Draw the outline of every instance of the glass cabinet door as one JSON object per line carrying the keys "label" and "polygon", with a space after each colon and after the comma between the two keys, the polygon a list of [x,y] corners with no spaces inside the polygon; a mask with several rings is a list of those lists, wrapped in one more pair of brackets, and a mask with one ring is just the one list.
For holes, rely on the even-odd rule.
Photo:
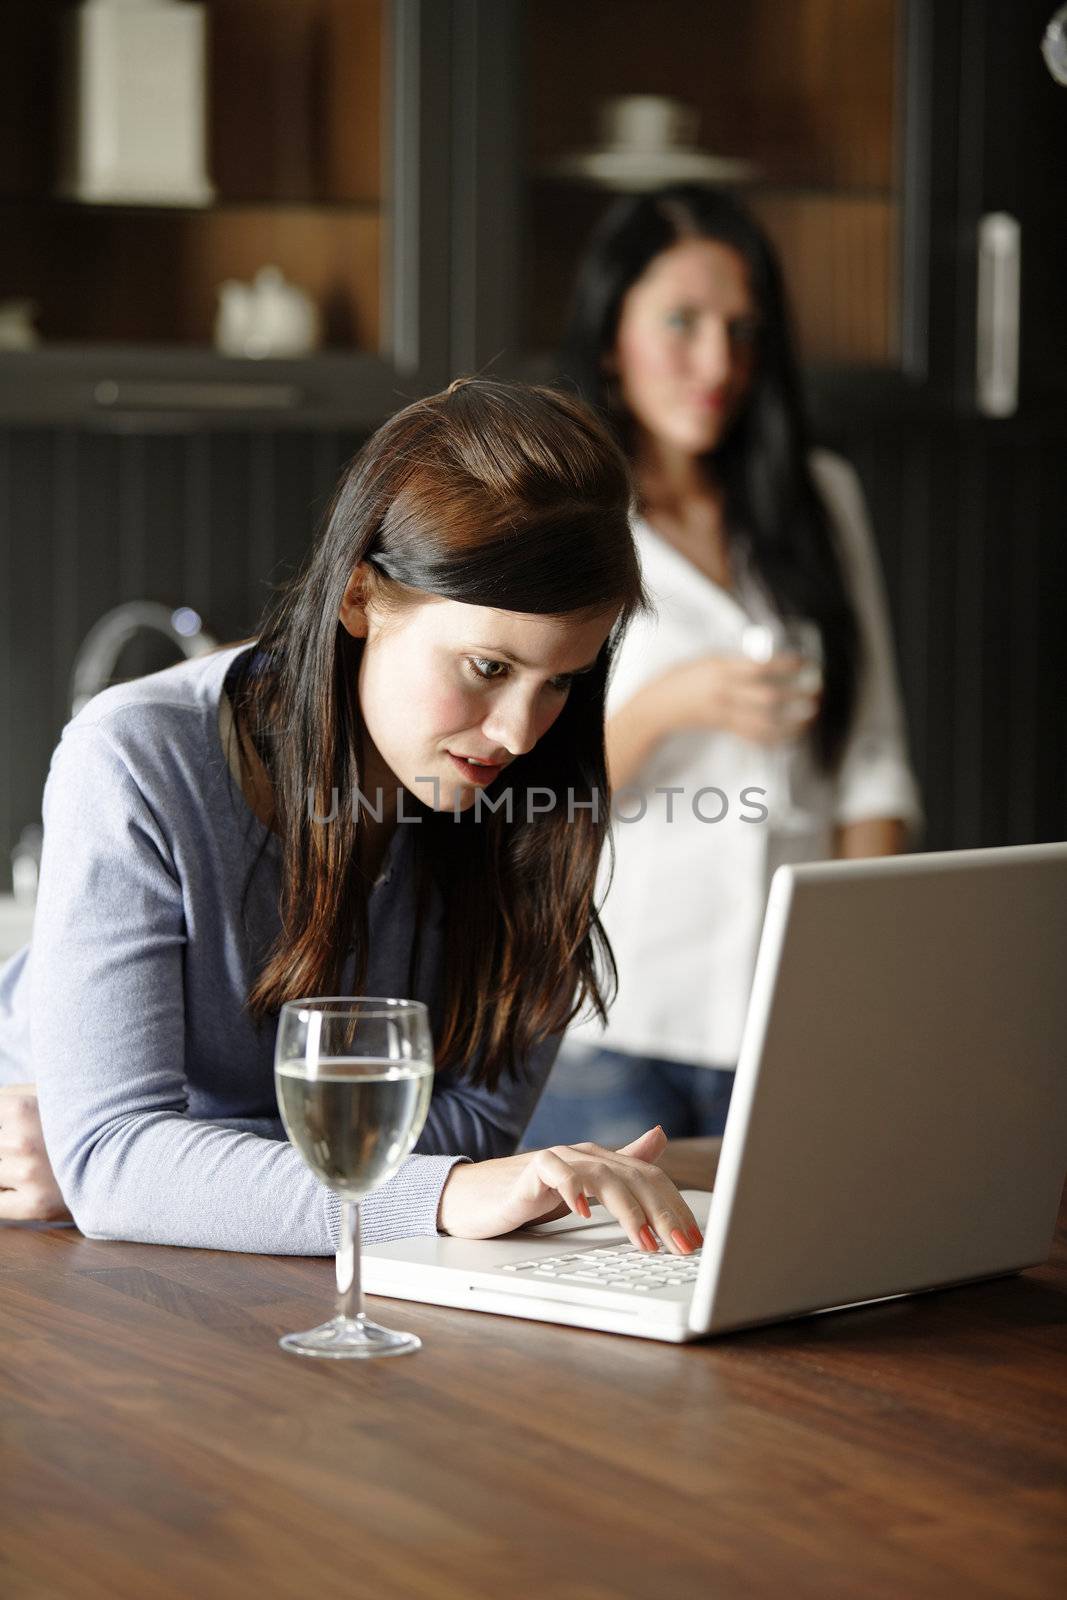
{"label": "glass cabinet door", "polygon": [[[527,0],[521,12],[524,232],[524,281],[520,295],[523,347],[540,351],[555,345],[563,325],[568,291],[583,242],[611,197],[605,181],[632,189],[684,178],[693,170],[692,151],[746,165],[730,181],[763,224],[781,254],[803,359],[810,367],[893,370],[902,361],[903,81],[906,3],[897,0],[671,0]],[[665,97],[687,110],[696,131],[671,140],[675,152],[641,170],[622,156],[611,169],[611,134],[599,126],[606,102],[632,94]]]}
{"label": "glass cabinet door", "polygon": [[[22,305],[20,367],[37,355],[40,371],[97,371],[96,399],[117,389],[149,396],[154,374],[162,379],[157,392],[183,402],[173,385],[184,371],[216,385],[200,391],[206,406],[224,405],[223,375],[204,361],[248,357],[247,380],[254,384],[277,359],[308,359],[317,371],[290,372],[291,388],[272,386],[283,410],[287,393],[306,420],[309,396],[383,415],[399,376],[416,388],[443,380],[447,363],[447,279],[430,273],[418,250],[447,186],[447,151],[421,123],[418,95],[440,93],[425,65],[440,55],[448,19],[418,0],[202,0],[198,5],[106,6],[109,33],[92,47],[108,53],[109,93],[95,109],[100,127],[91,135],[85,109],[86,72],[70,34],[83,9],[67,0],[5,0],[5,48],[0,57],[5,133],[0,149],[0,307]],[[168,119],[180,114],[157,42],[142,57],[167,91],[157,112],[137,81],[137,29],[168,14],[200,13],[207,45],[196,88],[206,107],[205,195],[132,194],[120,171],[141,121],[144,139],[167,139]],[[119,177],[110,193],[76,192],[77,146],[91,138],[119,145]],[[283,346],[295,318],[318,328],[304,349]],[[238,411],[257,402],[231,365],[226,372]],[[0,360],[11,379],[16,344],[8,343]],[[264,268],[276,268],[260,291],[249,290]]]}

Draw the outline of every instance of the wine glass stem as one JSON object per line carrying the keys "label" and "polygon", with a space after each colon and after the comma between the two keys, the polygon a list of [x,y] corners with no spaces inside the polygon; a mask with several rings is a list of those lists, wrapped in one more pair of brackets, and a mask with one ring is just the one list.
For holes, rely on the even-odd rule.
{"label": "wine glass stem", "polygon": [[780,814],[783,818],[793,808],[793,786],[790,781],[789,762],[789,745],[780,741],[775,747],[773,758],[778,792],[775,797]]}
{"label": "wine glass stem", "polygon": [[347,1320],[362,1320],[364,1315],[362,1298],[360,1266],[361,1262],[360,1216],[358,1202],[343,1199],[341,1213],[341,1234],[336,1256],[337,1315]]}

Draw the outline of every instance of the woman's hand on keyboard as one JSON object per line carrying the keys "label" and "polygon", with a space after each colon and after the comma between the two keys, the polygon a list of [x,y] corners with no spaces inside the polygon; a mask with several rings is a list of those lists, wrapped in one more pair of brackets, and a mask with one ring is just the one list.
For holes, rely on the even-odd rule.
{"label": "woman's hand on keyboard", "polygon": [[588,1198],[593,1195],[618,1222],[636,1249],[652,1251],[658,1248],[654,1234],[675,1254],[689,1254],[703,1242],[692,1212],[670,1179],[655,1164],[668,1141],[658,1126],[617,1151],[590,1143],[525,1152],[509,1157],[454,1166],[445,1184],[438,1211],[438,1227],[443,1233],[470,1238],[489,1238],[572,1213],[589,1216]]}

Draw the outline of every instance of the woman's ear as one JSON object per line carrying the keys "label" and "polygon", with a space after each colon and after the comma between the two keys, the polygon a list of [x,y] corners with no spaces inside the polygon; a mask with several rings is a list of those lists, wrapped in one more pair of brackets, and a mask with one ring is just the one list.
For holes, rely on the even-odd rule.
{"label": "woman's ear", "polygon": [[361,562],[354,570],[345,588],[339,611],[339,622],[353,638],[365,638],[368,633],[368,625],[365,592],[366,566]]}

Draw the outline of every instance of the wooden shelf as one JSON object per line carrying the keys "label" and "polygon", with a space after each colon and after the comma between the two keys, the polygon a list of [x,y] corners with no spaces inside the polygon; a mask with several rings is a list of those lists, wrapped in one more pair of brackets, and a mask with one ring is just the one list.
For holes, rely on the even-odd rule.
{"label": "wooden shelf", "polygon": [[351,200],[298,196],[288,198],[274,196],[218,197],[208,205],[187,205],[84,202],[68,198],[0,194],[0,211],[45,215],[49,214],[99,216],[198,216],[255,210],[265,211],[308,210],[330,213],[354,213],[376,216],[383,210],[379,200]]}
{"label": "wooden shelf", "polygon": [[235,430],[320,429],[371,430],[396,407],[396,372],[386,358],[370,352],[323,351],[301,359],[241,359],[223,356],[208,347],[106,343],[56,344],[24,352],[0,352],[0,424],[76,426],[105,431],[142,433]]}
{"label": "wooden shelf", "polygon": [[113,341],[210,345],[220,284],[229,279],[249,280],[263,264],[274,264],[314,299],[323,315],[325,343],[333,348],[378,349],[382,231],[377,209],[276,206],[182,211],[63,207],[24,211],[0,259],[0,300],[27,297],[38,307],[37,324],[43,340],[67,342]]}

